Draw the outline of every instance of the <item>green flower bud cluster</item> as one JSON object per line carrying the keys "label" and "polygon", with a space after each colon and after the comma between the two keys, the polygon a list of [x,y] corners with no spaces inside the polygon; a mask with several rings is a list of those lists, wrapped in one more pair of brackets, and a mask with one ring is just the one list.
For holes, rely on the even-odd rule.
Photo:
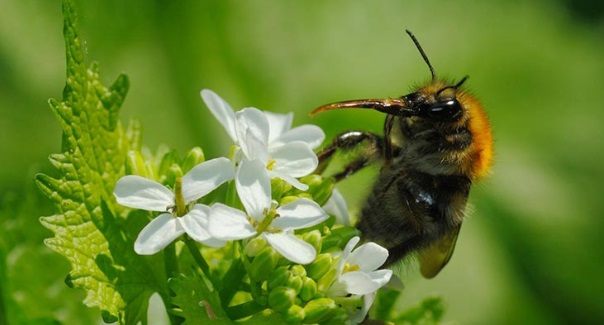
{"label": "green flower bud cluster", "polygon": [[126,174],[138,175],[147,178],[156,180],[161,183],[167,185],[173,185],[178,178],[185,174],[195,166],[205,161],[205,157],[203,151],[200,147],[195,147],[188,152],[184,157],[180,157],[175,150],[169,150],[164,147],[160,147],[154,155],[148,150],[143,149],[142,151],[134,150],[128,152],[126,164]]}
{"label": "green flower bud cluster", "polygon": [[[249,241],[244,248],[244,252],[250,259],[248,273],[251,282],[261,289],[263,296],[267,297],[266,300],[256,297],[256,301],[268,302],[266,306],[282,316],[287,323],[296,324],[313,324],[317,323],[340,324],[345,323],[350,314],[349,309],[327,295],[328,290],[336,278],[336,270],[337,260],[331,253],[320,253],[312,263],[304,266],[294,264],[283,258],[270,247],[263,238],[258,237]],[[315,229],[302,234],[301,238],[315,247],[317,252],[321,252],[325,238],[321,231]],[[343,236],[349,232],[341,230],[335,233],[339,236]],[[332,232],[328,231],[326,236],[330,236]]]}
{"label": "green flower bud cluster", "polygon": [[308,191],[303,191],[293,188],[290,184],[280,179],[274,177],[271,181],[272,198],[280,198],[280,204],[285,204],[294,201],[299,198],[307,198],[316,202],[321,206],[325,204],[330,197],[335,184],[332,178],[324,178],[320,175],[312,174],[300,179],[301,182],[309,186]]}

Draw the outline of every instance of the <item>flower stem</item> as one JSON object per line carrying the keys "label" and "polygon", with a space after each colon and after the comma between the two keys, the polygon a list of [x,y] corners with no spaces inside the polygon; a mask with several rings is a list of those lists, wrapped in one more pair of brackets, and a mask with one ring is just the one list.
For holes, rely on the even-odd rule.
{"label": "flower stem", "polygon": [[237,207],[237,200],[236,185],[234,180],[229,182],[227,188],[225,196],[225,204],[232,207]]}
{"label": "flower stem", "polygon": [[233,245],[232,262],[228,270],[222,279],[222,286],[219,292],[221,300],[222,306],[228,306],[233,297],[238,290],[243,278],[246,274],[246,270],[243,264],[241,254],[240,243],[236,241]]}
{"label": "flower stem", "polygon": [[167,277],[170,278],[175,277],[179,272],[179,268],[178,261],[176,255],[176,250],[175,243],[171,243],[173,244],[168,245],[164,251],[164,257],[165,269]]}
{"label": "flower stem", "polygon": [[189,237],[185,236],[184,242],[192,256],[195,261],[201,269],[204,274],[208,277],[210,277],[210,271],[209,266],[201,254],[197,246],[193,240]]}

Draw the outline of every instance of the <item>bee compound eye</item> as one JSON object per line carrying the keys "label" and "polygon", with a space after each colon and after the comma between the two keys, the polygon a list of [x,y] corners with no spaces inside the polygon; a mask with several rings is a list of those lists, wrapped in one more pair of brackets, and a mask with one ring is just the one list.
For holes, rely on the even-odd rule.
{"label": "bee compound eye", "polygon": [[431,118],[440,121],[448,121],[456,119],[461,114],[462,110],[460,103],[455,99],[451,99],[446,101],[437,103],[431,106],[428,110],[427,115]]}

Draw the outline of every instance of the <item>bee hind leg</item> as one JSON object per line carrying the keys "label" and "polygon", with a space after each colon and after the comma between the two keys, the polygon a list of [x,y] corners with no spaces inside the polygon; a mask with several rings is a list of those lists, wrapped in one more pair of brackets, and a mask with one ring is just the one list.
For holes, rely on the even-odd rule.
{"label": "bee hind leg", "polygon": [[366,146],[360,157],[354,160],[344,168],[344,170],[334,175],[337,181],[346,178],[366,166],[371,162],[378,159],[382,156],[384,141],[382,137],[374,133],[363,131],[349,131],[340,134],[333,140],[331,144],[318,153],[319,165],[317,168],[317,173],[323,173],[329,164],[334,154],[339,151],[349,151],[360,147],[361,146]]}

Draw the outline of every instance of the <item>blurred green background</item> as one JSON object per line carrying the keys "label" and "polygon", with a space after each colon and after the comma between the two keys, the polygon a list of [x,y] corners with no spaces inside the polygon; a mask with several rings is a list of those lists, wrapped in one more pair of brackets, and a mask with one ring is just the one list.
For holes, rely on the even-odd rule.
{"label": "blurred green background", "polygon": [[[378,1],[131,1],[111,0],[95,2],[76,0],[83,38],[87,41],[89,56],[101,62],[102,74],[108,84],[122,71],[130,76],[131,89],[122,111],[123,120],[139,119],[143,125],[145,143],[152,149],[163,143],[182,150],[201,144],[209,157],[225,154],[230,140],[203,105],[197,92],[202,88],[212,88],[238,108],[248,105],[279,112],[296,111],[295,124],[317,123],[331,136],[347,129],[380,130],[384,116],[376,112],[331,112],[311,120],[306,113],[317,105],[344,99],[397,96],[407,93],[414,84],[429,79],[428,71],[403,29],[414,30],[440,76],[456,78],[470,74],[468,85],[483,102],[494,126],[496,155],[492,177],[474,187],[471,197],[472,209],[461,233],[453,260],[435,280],[422,280],[411,262],[404,266],[400,274],[406,287],[402,304],[408,307],[427,295],[442,294],[447,306],[445,321],[462,324],[533,323],[604,323],[604,244],[603,154],[604,26],[604,3],[600,1]],[[69,270],[66,260],[44,247],[41,240],[51,235],[38,222],[38,216],[52,214],[52,208],[34,189],[32,178],[37,171],[53,172],[45,157],[60,150],[60,129],[45,101],[50,97],[60,97],[64,81],[64,57],[60,0],[0,0],[0,286],[0,322],[7,312],[19,314],[24,322],[56,318],[66,324],[99,323],[98,311],[83,307],[83,291],[68,289],[62,281]],[[373,168],[340,184],[354,211],[358,209],[375,173]]]}

